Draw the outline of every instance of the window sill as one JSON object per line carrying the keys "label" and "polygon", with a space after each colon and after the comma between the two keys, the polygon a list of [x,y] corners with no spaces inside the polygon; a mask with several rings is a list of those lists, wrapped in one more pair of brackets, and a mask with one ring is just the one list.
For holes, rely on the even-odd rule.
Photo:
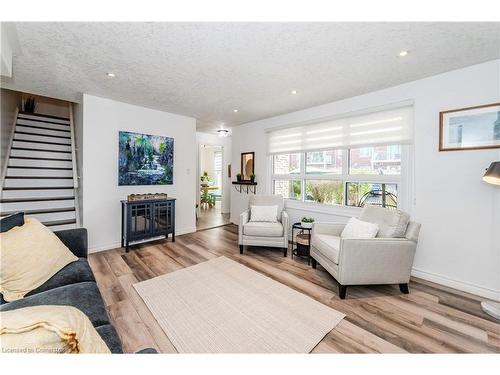
{"label": "window sill", "polygon": [[330,205],[311,202],[307,202],[297,201],[289,199],[285,199],[285,208],[293,210],[299,210],[303,211],[320,213],[330,215],[340,216],[347,217],[358,217],[361,212],[362,208],[358,207],[354,207],[335,205]]}

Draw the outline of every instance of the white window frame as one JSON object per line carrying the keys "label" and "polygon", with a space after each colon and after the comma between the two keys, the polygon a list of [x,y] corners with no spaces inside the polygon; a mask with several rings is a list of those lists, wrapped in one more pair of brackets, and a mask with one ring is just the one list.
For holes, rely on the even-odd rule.
{"label": "white window frame", "polygon": [[[398,200],[398,209],[408,211],[410,206],[409,198],[411,191],[411,183],[412,167],[411,163],[412,147],[408,145],[401,145],[401,173],[398,175],[373,175],[349,174],[349,149],[342,149],[342,173],[328,175],[306,174],[306,152],[289,152],[292,153],[300,153],[301,157],[300,164],[301,165],[300,174],[274,174],[274,159],[273,155],[269,155],[270,177],[269,191],[274,194],[274,180],[296,180],[301,181],[301,200],[289,199],[285,199],[287,207],[300,210],[339,215],[340,216],[356,216],[362,208],[353,206],[346,206],[347,182],[355,182],[397,184]],[[330,204],[306,201],[305,198],[305,186],[306,180],[316,180],[339,181],[343,182],[343,200],[342,204]]]}

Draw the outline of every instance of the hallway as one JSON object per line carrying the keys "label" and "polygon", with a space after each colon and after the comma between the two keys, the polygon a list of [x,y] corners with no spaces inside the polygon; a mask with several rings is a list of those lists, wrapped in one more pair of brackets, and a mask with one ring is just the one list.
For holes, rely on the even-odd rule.
{"label": "hallway", "polygon": [[220,226],[225,225],[230,223],[229,217],[229,213],[221,213],[221,202],[218,200],[213,208],[208,208],[208,206],[201,207],[197,218],[196,225],[197,231],[203,230]]}

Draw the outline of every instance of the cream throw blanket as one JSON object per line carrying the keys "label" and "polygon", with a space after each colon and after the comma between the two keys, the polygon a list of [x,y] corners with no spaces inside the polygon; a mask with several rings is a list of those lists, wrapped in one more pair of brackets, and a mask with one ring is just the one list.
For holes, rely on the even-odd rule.
{"label": "cream throw blanket", "polygon": [[40,286],[69,263],[78,260],[51,230],[33,218],[26,218],[24,226],[15,227],[8,231],[0,234],[0,290],[5,300],[9,302],[23,298],[26,294]]}
{"label": "cream throw blanket", "polygon": [[56,306],[46,305],[23,308],[0,313],[1,328],[0,333],[0,346],[3,353],[110,353],[108,348],[93,326],[88,317],[79,310],[70,306]]}

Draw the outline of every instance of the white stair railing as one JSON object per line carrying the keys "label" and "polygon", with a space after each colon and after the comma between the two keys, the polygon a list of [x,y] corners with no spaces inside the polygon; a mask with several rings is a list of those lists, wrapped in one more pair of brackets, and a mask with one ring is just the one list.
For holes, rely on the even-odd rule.
{"label": "white stair railing", "polygon": [[5,156],[5,161],[3,165],[2,166],[0,180],[0,199],[2,198],[3,188],[3,187],[5,183],[5,179],[7,172],[12,145],[14,140],[18,114],[19,114],[19,109],[20,108],[16,107],[15,112],[13,123],[10,135],[10,137]]}
{"label": "white stair railing", "polygon": [[75,134],[73,116],[73,107],[71,103],[69,103],[69,118],[70,124],[71,144],[72,166],[73,180],[74,198],[76,225],[78,227],[80,227],[79,202],[78,196],[79,180],[77,168],[76,149]]}

